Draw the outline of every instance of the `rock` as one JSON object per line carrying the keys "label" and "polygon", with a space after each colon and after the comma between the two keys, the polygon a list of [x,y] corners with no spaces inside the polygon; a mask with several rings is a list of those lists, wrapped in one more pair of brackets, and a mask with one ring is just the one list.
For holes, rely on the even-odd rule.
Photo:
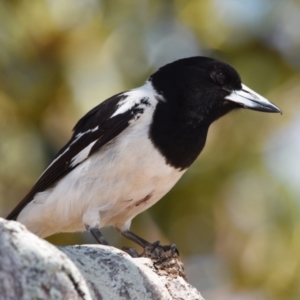
{"label": "rock", "polygon": [[23,300],[46,299],[81,299],[88,300],[92,299],[85,281],[83,277],[70,259],[54,246],[31,233],[24,226],[17,222],[0,219],[0,299],[10,300],[25,299]]}
{"label": "rock", "polygon": [[153,251],[148,249],[142,254],[147,257],[133,258],[125,252],[110,246],[94,245],[66,246],[57,248],[27,231],[25,227],[17,222],[0,219],[0,299],[75,299],[100,299],[104,300],[133,299],[159,299],[166,300],[170,299],[199,300],[203,299],[198,291],[186,282],[183,265],[178,254],[160,250]]}

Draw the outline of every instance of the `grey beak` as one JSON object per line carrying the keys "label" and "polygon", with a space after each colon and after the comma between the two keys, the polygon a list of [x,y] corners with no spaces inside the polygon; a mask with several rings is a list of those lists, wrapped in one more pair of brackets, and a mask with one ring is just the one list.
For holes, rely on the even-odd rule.
{"label": "grey beak", "polygon": [[264,112],[281,113],[282,115],[282,111],[276,106],[263,97],[252,90],[243,84],[242,85],[242,89],[240,90],[235,90],[229,95],[224,98],[228,100],[235,102],[248,109],[260,111]]}

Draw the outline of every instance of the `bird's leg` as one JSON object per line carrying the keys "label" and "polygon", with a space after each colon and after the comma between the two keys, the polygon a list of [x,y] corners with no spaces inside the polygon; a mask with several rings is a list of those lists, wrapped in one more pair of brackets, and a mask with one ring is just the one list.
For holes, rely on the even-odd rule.
{"label": "bird's leg", "polygon": [[151,252],[158,248],[162,249],[164,251],[171,251],[171,254],[173,255],[176,253],[179,257],[179,252],[175,244],[168,245],[162,246],[159,241],[157,241],[153,243],[151,243],[145,240],[134,233],[128,230],[124,231],[122,231],[119,229],[117,229],[120,234],[124,237],[132,241],[141,246],[144,250],[144,252],[146,248],[150,249]]}
{"label": "bird's leg", "polygon": [[86,230],[90,232],[92,236],[96,239],[99,244],[105,245],[109,245],[105,238],[103,236],[99,229],[96,227],[90,227],[90,226],[85,224],[85,226]]}
{"label": "bird's leg", "polygon": [[130,240],[139,245],[143,248],[148,247],[146,246],[150,246],[154,244],[155,244],[159,245],[159,241],[158,241],[154,243],[153,244],[145,240],[134,233],[128,230],[124,231],[117,229],[120,234],[124,237]]}
{"label": "bird's leg", "polygon": [[[123,231],[117,228],[116,228],[119,233],[124,237],[130,240],[139,245],[144,249],[147,247],[152,247],[150,246],[154,245],[147,241],[130,231],[129,230]],[[122,247],[122,250],[129,254],[132,257],[140,257],[140,256],[135,248],[127,247]],[[157,242],[157,246],[159,243],[160,242]]]}

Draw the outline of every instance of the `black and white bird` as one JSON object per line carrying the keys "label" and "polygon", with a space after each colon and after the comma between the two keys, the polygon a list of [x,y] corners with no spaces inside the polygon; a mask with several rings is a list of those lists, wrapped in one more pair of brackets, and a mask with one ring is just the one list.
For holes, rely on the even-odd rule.
{"label": "black and white bird", "polygon": [[152,75],[143,86],[116,95],[99,104],[80,119],[74,128],[72,137],[42,174],[26,196],[6,218],[22,222],[30,231],[43,238],[59,232],[71,232],[89,230],[99,243],[108,244],[98,229],[108,226],[113,226],[125,237],[144,247],[152,245],[129,230],[133,218],[160,200],[175,184],[199,155],[204,147],[209,127],[214,121],[233,110],[243,108],[265,112],[281,112],[279,108],[244,85],[237,71],[226,63],[208,57],[192,57],[179,60],[164,66]]}

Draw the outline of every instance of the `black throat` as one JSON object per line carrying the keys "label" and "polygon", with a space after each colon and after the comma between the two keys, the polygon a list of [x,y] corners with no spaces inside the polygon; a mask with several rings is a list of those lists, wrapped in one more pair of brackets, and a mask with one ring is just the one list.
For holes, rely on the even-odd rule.
{"label": "black throat", "polygon": [[176,168],[183,170],[188,168],[195,160],[201,152],[205,145],[209,125],[207,122],[199,120],[193,120],[182,111],[173,107],[164,102],[159,102],[154,113],[152,124],[150,130],[150,137],[154,145],[165,158],[168,164]]}

